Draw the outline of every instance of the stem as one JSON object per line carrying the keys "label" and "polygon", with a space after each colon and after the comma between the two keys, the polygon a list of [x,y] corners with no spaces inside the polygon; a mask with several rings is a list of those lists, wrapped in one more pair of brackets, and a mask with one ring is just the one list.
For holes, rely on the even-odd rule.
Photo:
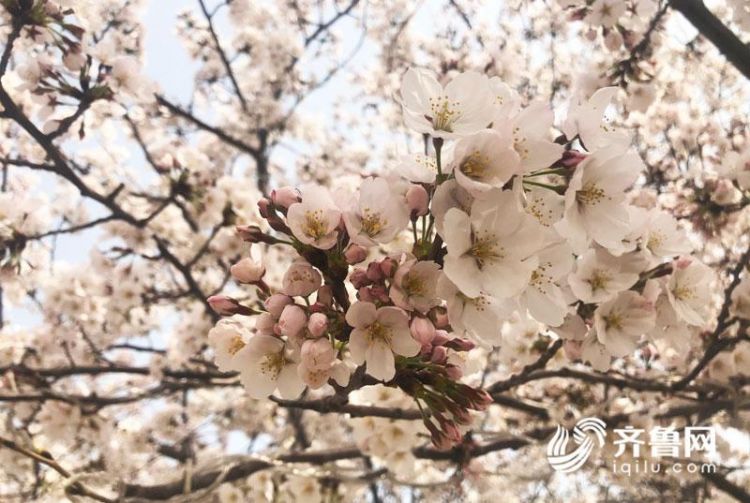
{"label": "stem", "polygon": [[433,138],[433,146],[435,150],[436,155],[437,175],[436,184],[439,185],[442,181],[443,176],[442,169],[441,156],[441,152],[444,141],[442,138],[437,138]]}

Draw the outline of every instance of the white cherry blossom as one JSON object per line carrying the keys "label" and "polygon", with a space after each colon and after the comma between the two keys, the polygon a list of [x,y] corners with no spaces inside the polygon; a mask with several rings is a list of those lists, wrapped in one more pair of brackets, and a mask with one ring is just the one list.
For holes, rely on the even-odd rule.
{"label": "white cherry blossom", "polygon": [[329,249],[335,245],[338,237],[338,228],[341,217],[341,213],[337,206],[332,199],[330,193],[324,188],[312,185],[301,188],[302,201],[291,205],[288,210],[287,219],[294,236],[303,243],[322,249]]}
{"label": "white cherry blossom", "polygon": [[512,191],[492,190],[484,200],[475,201],[471,209],[471,216],[455,207],[446,213],[443,232],[447,250],[444,267],[445,274],[467,296],[476,297],[483,291],[500,299],[512,298],[523,290],[539,260],[532,254],[541,247],[544,238],[533,218],[522,212]]}
{"label": "white cherry blossom", "polygon": [[345,209],[343,215],[347,230],[352,241],[363,246],[371,246],[377,243],[384,243],[392,241],[398,233],[406,227],[409,221],[409,211],[403,197],[394,190],[384,178],[370,178],[363,181],[359,194],[358,200],[351,202],[349,207]]}
{"label": "white cherry blossom", "polygon": [[417,69],[409,69],[403,77],[400,94],[405,123],[417,132],[430,134],[435,137],[450,139],[474,133],[486,128],[492,120],[493,109],[487,104],[491,102],[488,78],[476,72],[465,72],[457,75],[443,88],[430,72]]}
{"label": "white cherry blossom", "polygon": [[690,325],[702,326],[707,323],[711,305],[711,286],[715,277],[711,268],[696,260],[688,257],[683,257],[673,262],[674,269],[668,280],[667,289],[668,298],[679,318]]}
{"label": "white cherry blossom", "polygon": [[595,152],[578,166],[565,193],[565,210],[564,219],[556,224],[556,228],[561,235],[569,239],[575,251],[580,252],[587,246],[588,241],[592,240],[604,247],[617,248],[621,246],[621,241],[629,232],[630,218],[625,200],[625,190],[634,183],[643,169],[643,163],[635,153],[622,154],[615,150],[609,149]]}
{"label": "white cherry blossom", "polygon": [[350,334],[349,348],[352,358],[358,365],[366,364],[366,370],[368,374],[382,381],[389,381],[395,376],[395,365],[394,354],[409,357],[414,356],[420,351],[420,345],[411,335],[408,323],[409,319],[404,311],[396,307],[385,307],[377,308],[373,303],[357,301],[349,308],[346,314],[346,322],[355,329]]}

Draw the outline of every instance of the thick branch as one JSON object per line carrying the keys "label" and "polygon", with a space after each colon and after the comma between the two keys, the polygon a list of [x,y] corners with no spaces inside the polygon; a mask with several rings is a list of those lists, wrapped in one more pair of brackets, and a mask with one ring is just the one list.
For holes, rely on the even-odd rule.
{"label": "thick branch", "polygon": [[750,49],[725,25],[707,8],[701,0],[670,0],[669,5],[679,12],[694,25],[697,30],[705,37],[746,77],[750,80]]}

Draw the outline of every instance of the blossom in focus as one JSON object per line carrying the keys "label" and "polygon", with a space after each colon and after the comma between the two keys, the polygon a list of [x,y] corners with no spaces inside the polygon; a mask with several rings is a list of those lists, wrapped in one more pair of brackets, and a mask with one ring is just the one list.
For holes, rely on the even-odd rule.
{"label": "blossom in focus", "polygon": [[343,215],[348,233],[352,241],[363,246],[371,246],[377,243],[388,243],[409,224],[409,210],[403,198],[389,184],[384,177],[364,179],[360,190],[358,200],[351,202],[348,208],[344,210]]}
{"label": "blossom in focus", "polygon": [[520,160],[519,156],[513,148],[511,137],[507,135],[502,135],[492,130],[487,130],[462,138],[456,142],[453,154],[452,170],[459,184],[475,197],[480,197],[486,192],[494,188],[502,188],[511,177],[518,172]]}
{"label": "blossom in focus", "polygon": [[486,199],[474,201],[470,216],[455,207],[446,213],[443,232],[447,250],[444,267],[445,274],[468,297],[477,297],[482,291],[502,299],[514,296],[523,290],[538,262],[532,254],[540,248],[543,238],[539,227],[532,218],[520,210],[513,192],[509,191],[493,190]]}
{"label": "blossom in focus", "polygon": [[446,300],[448,318],[453,329],[458,334],[464,334],[472,340],[485,347],[499,346],[501,342],[501,335],[500,328],[502,319],[510,314],[510,309],[504,304],[483,292],[472,298],[465,295],[443,274],[438,281],[438,291],[441,297]]}
{"label": "blossom in focus", "polygon": [[359,365],[366,363],[366,370],[368,374],[384,382],[390,381],[395,376],[395,363],[394,354],[409,357],[417,355],[421,346],[411,335],[409,327],[409,318],[402,309],[395,307],[384,307],[378,308],[372,303],[359,301],[352,304],[346,314],[346,320],[349,325],[354,328],[350,336],[349,348],[353,361]]}
{"label": "blossom in focus", "polygon": [[547,247],[538,253],[538,265],[531,275],[528,288],[524,290],[519,300],[521,305],[528,309],[530,315],[536,320],[551,326],[557,326],[561,325],[569,309],[569,303],[562,288],[562,281],[572,269],[574,261],[572,251],[566,242],[558,242]]}
{"label": "blossom in focus", "polygon": [[289,267],[284,275],[282,282],[282,292],[288,296],[301,296],[305,297],[313,293],[318,290],[322,284],[322,277],[320,273],[304,260],[298,259]]}
{"label": "blossom in focus", "polygon": [[287,216],[288,224],[294,235],[301,242],[324,250],[332,248],[336,243],[338,236],[338,227],[341,217],[340,211],[325,188],[313,185],[309,185],[301,189],[302,201],[291,205],[288,210]]}
{"label": "blossom in focus", "polygon": [[440,300],[436,295],[436,287],[440,272],[440,266],[432,261],[417,261],[416,258],[410,257],[403,263],[399,265],[393,279],[389,294],[395,305],[407,311],[416,310],[425,314],[431,308],[439,304]]}
{"label": "blossom in focus", "polygon": [[602,302],[612,299],[616,294],[629,288],[638,280],[639,275],[632,268],[628,261],[611,255],[606,250],[599,249],[588,251],[579,257],[575,272],[568,277],[568,282],[573,292],[577,298],[585,302]]}
{"label": "blossom in focus", "polygon": [[636,180],[643,169],[643,164],[640,158],[634,153],[621,154],[615,150],[610,149],[597,151],[578,165],[565,194],[565,218],[554,226],[562,236],[568,238],[576,252],[581,252],[586,248],[588,241],[592,240],[604,247],[616,248],[620,246],[620,242],[630,230],[630,218],[625,200],[625,192]]}
{"label": "blossom in focus", "polygon": [[409,69],[403,77],[400,94],[405,124],[419,133],[426,133],[438,138],[451,139],[461,136],[472,134],[486,128],[492,120],[493,109],[487,104],[492,101],[488,79],[482,74],[470,71],[458,74],[443,88],[431,73],[421,69]]}
{"label": "blossom in focus", "polygon": [[238,351],[245,347],[245,337],[248,332],[239,320],[228,318],[219,321],[208,333],[208,340],[214,350],[215,356],[215,361],[220,371],[225,372],[241,370],[235,358],[234,358]]}
{"label": "blossom in focus", "polygon": [[653,304],[635,291],[626,291],[619,294],[616,298],[601,304],[594,313],[594,323],[598,340],[602,343],[613,356],[620,357],[631,353],[636,349],[639,337],[651,331],[656,321],[656,312]]}
{"label": "blossom in focus", "polygon": [[630,143],[630,138],[624,133],[619,131],[609,124],[605,116],[605,112],[618,91],[618,87],[608,87],[597,90],[587,101],[580,94],[571,101],[566,119],[562,127],[564,133],[568,139],[579,137],[584,147],[591,152],[601,148],[612,148],[624,151]]}
{"label": "blossom in focus", "polygon": [[264,398],[272,394],[277,390],[282,398],[294,398],[302,392],[304,384],[297,373],[297,363],[299,356],[294,354],[281,339],[270,335],[256,334],[248,342],[235,356],[241,369],[240,380],[250,396],[257,399]]}
{"label": "blossom in focus", "polygon": [[715,277],[710,267],[690,257],[682,257],[674,262],[674,269],[668,280],[667,293],[669,301],[680,319],[691,325],[702,326],[707,323],[711,305],[711,286]]}
{"label": "blossom in focus", "polygon": [[553,142],[549,138],[554,119],[554,114],[547,103],[537,101],[532,103],[506,122],[493,122],[493,128],[504,134],[510,134],[513,142],[513,147],[520,157],[522,171],[527,173],[533,171],[549,167],[562,157],[565,148],[561,145]]}

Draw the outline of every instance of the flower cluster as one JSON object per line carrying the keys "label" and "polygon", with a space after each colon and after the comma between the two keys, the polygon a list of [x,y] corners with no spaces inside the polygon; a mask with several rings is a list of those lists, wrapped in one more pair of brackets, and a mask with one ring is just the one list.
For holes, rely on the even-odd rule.
{"label": "flower cluster", "polygon": [[[462,353],[478,345],[521,354],[523,348],[503,344],[501,327],[506,320],[528,320],[566,340],[567,357],[586,361],[599,370],[609,368],[612,358],[627,357],[649,338],[679,337],[707,323],[712,270],[687,255],[692,248],[677,222],[665,211],[633,205],[627,194],[645,167],[637,154],[629,150],[629,137],[609,125],[604,115],[616,89],[603,88],[587,99],[575,98],[553,142],[554,113],[542,102],[522,107],[520,97],[501,81],[472,72],[460,73],[444,87],[427,71],[409,70],[403,80],[400,97],[407,126],[432,138],[433,151],[405,158],[389,175],[364,178],[357,192],[332,194],[322,186],[283,187],[258,204],[271,230],[245,226],[238,229],[246,241],[293,249],[297,257],[286,270],[280,289],[274,290],[264,282],[265,267],[258,258],[245,258],[230,269],[235,281],[256,286],[263,304],[251,307],[225,295],[208,299],[221,315],[238,315],[219,322],[209,335],[220,369],[239,371],[251,397],[265,397],[277,389],[282,397],[296,397],[306,385],[314,390],[330,382],[342,393],[367,381],[349,382],[353,368],[373,380],[399,387],[417,401],[434,443],[443,448],[462,441],[461,426],[471,422],[469,411],[486,408],[491,397],[462,383]],[[242,319],[252,315],[252,327]]]}

